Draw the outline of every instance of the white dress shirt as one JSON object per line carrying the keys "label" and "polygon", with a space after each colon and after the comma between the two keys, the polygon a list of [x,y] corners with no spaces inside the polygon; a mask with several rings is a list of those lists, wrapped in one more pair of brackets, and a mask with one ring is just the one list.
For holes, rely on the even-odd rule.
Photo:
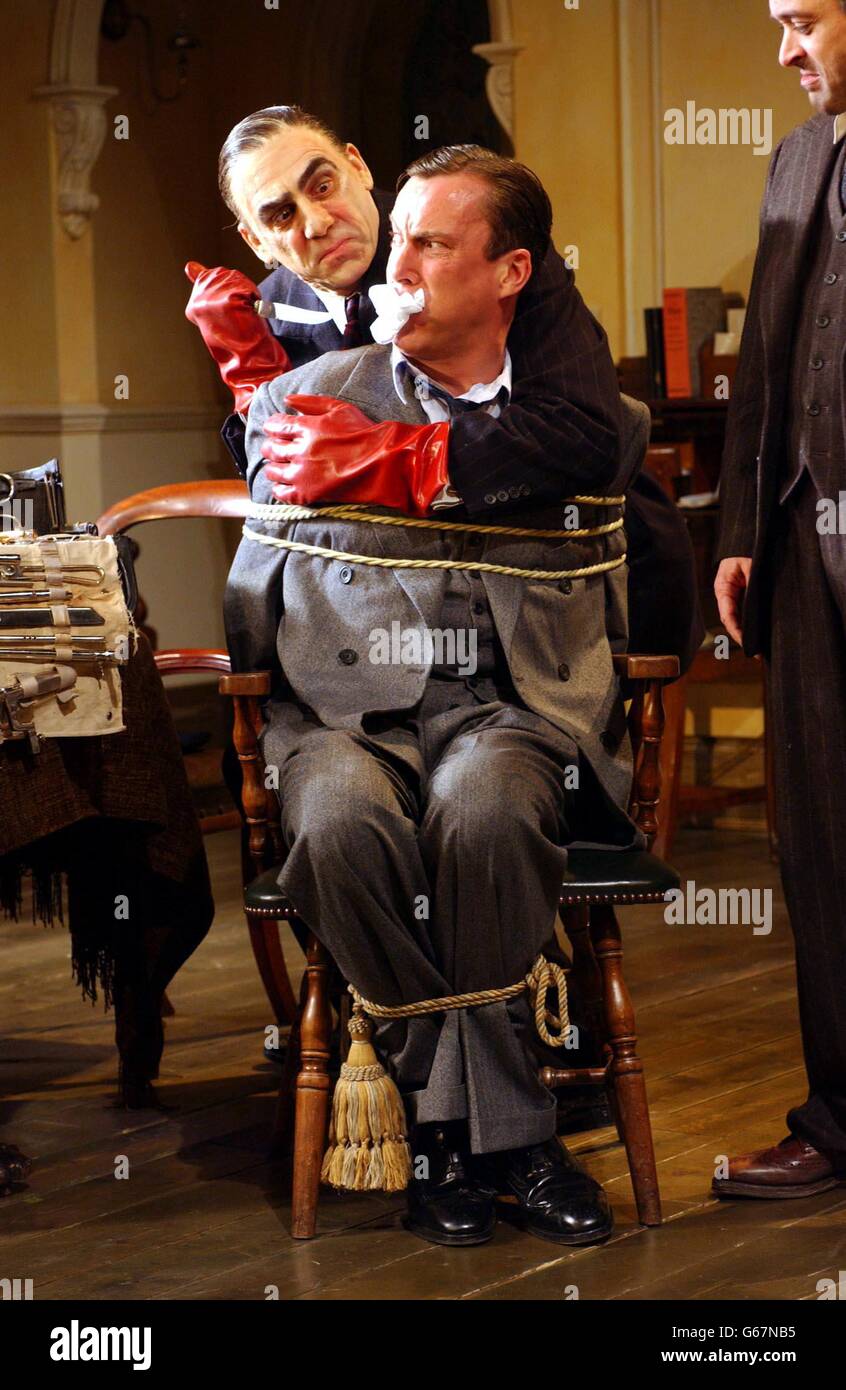
{"label": "white dress shirt", "polygon": [[412,383],[413,392],[431,423],[447,421],[461,411],[454,402],[463,400],[479,406],[497,419],[510,399],[512,380],[512,361],[506,347],[502,370],[491,382],[474,384],[467,391],[456,397],[433,381],[419,368],[411,364],[396,344],[392,347],[391,363],[397,396],[404,402],[408,400],[407,384]]}
{"label": "white dress shirt", "polygon": [[[410,389],[431,423],[447,422],[462,411],[457,402],[468,402],[498,419],[503,407],[509,403],[512,383],[512,364],[509,352],[505,350],[503,366],[498,376],[488,383],[476,383],[459,396],[455,396],[433,381],[419,368],[411,364],[395,343],[392,348],[391,361],[395,389],[402,402],[408,402]],[[434,509],[462,504],[462,500],[448,482],[431,504]]]}
{"label": "white dress shirt", "polygon": [[309,286],[318,298],[322,301],[339,331],[343,334],[345,329],[347,320],[345,304],[346,296],[334,291],[321,289],[314,285]]}

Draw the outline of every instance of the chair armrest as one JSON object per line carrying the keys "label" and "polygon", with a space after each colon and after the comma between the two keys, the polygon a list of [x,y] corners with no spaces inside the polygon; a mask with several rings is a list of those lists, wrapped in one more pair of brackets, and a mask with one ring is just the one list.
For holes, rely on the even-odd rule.
{"label": "chair armrest", "polygon": [[680,675],[680,662],[678,657],[672,656],[641,655],[626,653],[613,656],[614,666],[618,676],[634,681],[663,680],[674,680]]}
{"label": "chair armrest", "polygon": [[271,673],[267,671],[262,672],[234,673],[222,676],[219,682],[219,690],[222,695],[233,697],[242,697],[259,699],[267,697],[270,693],[271,687]]}
{"label": "chair armrest", "polygon": [[624,654],[613,657],[616,673],[632,685],[632,697],[628,717],[628,724],[634,759],[634,774],[629,809],[633,818],[646,837],[648,848],[652,846],[658,830],[657,809],[660,800],[661,786],[660,752],[664,726],[663,687],[666,682],[677,679],[680,673],[680,663],[678,657],[629,654]]}
{"label": "chair armrest", "polygon": [[230,660],[227,652],[214,649],[168,649],[154,653],[154,660],[157,668],[162,675],[208,671],[226,673],[230,672]]}
{"label": "chair armrest", "polygon": [[267,671],[223,674],[218,683],[220,694],[234,699],[233,741],[242,771],[241,805],[248,832],[248,850],[253,870],[252,877],[257,877],[264,869],[270,831],[274,857],[279,858],[278,817],[275,792],[265,786],[263,762],[258,742],[263,723],[261,700],[269,695],[271,687],[271,673]]}

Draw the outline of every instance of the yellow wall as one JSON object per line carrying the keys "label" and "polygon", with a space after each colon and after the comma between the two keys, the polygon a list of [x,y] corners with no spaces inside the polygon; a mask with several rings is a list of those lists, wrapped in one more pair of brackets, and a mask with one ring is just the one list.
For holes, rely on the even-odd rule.
{"label": "yellow wall", "polygon": [[621,211],[616,24],[616,0],[586,0],[578,11],[565,10],[560,0],[521,0],[512,6],[515,42],[526,47],[515,63],[515,154],[541,176],[553,203],[555,241],[559,248],[573,243],[579,247],[578,283],[583,296],[614,338],[618,337],[622,314]]}
{"label": "yellow wall", "polygon": [[[181,101],[155,106],[150,100],[138,28],[119,44],[100,40],[91,74],[120,93],[106,105],[109,132],[90,179],[101,205],[80,241],[70,241],[55,214],[55,162],[48,106],[32,99],[33,89],[48,81],[53,0],[0,0],[0,89],[4,106],[0,166],[4,198],[0,293],[7,329],[0,341],[0,466],[20,468],[58,451],[67,465],[72,513],[89,515],[131,490],[173,479],[232,475],[215,431],[230,401],[195,330],[183,319],[188,290],[181,268],[188,258],[237,266],[259,279],[264,270],[241,242],[216,191],[216,155],[228,128],[245,113],[270,102],[301,100],[351,136],[363,128],[362,51],[369,25],[378,23],[386,0],[318,0],[269,12],[261,0],[220,0],[186,10],[202,46],[191,56],[189,85]],[[748,289],[766,161],[747,148],[670,147],[654,141],[657,112],[693,99],[699,107],[773,106],[775,140],[810,113],[795,76],[776,66],[777,36],[763,0],[583,0],[572,10],[561,0],[511,0],[513,38],[523,49],[513,69],[516,153],[541,174],[554,202],[556,243],[579,247],[579,287],[606,326],[617,357],[640,335],[643,306],[658,299],[658,246],[665,244],[666,283],[718,283],[729,289]],[[150,582],[153,614],[165,643],[200,636],[209,597],[197,585],[188,608],[168,587],[166,561]],[[153,22],[162,85],[172,85],[172,62],[163,49],[175,15],[172,0],[136,0]],[[105,407],[105,432],[53,422],[39,428],[39,410]],[[196,563],[215,567],[211,593],[219,591],[226,568],[225,550],[215,537]],[[167,544],[144,539],[146,567],[158,567]],[[129,116],[130,139],[114,139],[114,116]],[[114,378],[129,377],[129,401],[115,400]],[[663,188],[663,218],[655,227],[654,188]],[[661,19],[652,43],[649,19]],[[660,180],[651,167],[657,147]]]}
{"label": "yellow wall", "polygon": [[[650,0],[581,0],[578,10],[565,8],[561,0],[519,0],[512,6],[516,42],[525,46],[515,65],[516,153],[541,175],[553,199],[556,243],[576,242],[580,249],[579,285],[586,300],[604,322],[616,357],[625,352],[625,305],[622,266],[627,229],[623,214],[622,183],[625,169],[633,170],[636,191],[652,196],[652,173],[644,164],[644,133],[655,135],[651,72],[661,73],[655,102],[660,115],[693,99],[698,108],[773,108],[773,144],[812,113],[794,72],[786,72],[777,65],[778,37],[765,0],[659,0],[657,44],[649,44]],[[746,146],[670,146],[660,139],[663,193],[664,285],[718,285],[747,293],[756,241],[760,200],[769,160]],[[636,267],[654,254],[657,232],[647,243],[642,224],[634,227]],[[635,93],[631,125],[621,124],[621,81]],[[624,13],[637,36],[628,56],[621,49],[621,17]],[[633,308],[639,330],[643,308],[660,300],[641,292]]]}
{"label": "yellow wall", "polygon": [[4,190],[2,214],[2,253],[0,257],[0,293],[5,329],[0,340],[0,405],[38,401],[47,404],[58,401],[58,380],[55,355],[54,288],[50,248],[52,221],[47,170],[49,143],[49,115],[47,107],[30,99],[33,89],[47,78],[46,66],[50,27],[50,5],[44,0],[32,5],[3,4],[0,14],[2,41],[0,45],[0,100],[2,104],[2,139],[0,143],[0,186]]}
{"label": "yellow wall", "polygon": [[[190,81],[179,102],[156,105],[151,98],[141,63],[141,32],[135,29],[121,42],[100,41],[99,81],[120,91],[107,105],[107,136],[91,180],[102,202],[93,224],[98,331],[99,390],[103,403],[114,402],[115,375],[128,376],[130,405],[203,403],[223,399],[207,352],[183,312],[190,288],[182,267],[189,258],[215,263],[221,212],[214,184],[214,145],[209,120],[212,83],[210,56],[204,48],[192,56]],[[171,30],[174,6],[163,0],[145,0],[144,7],[160,40]],[[114,118],[128,116],[129,139],[115,139]],[[174,88],[171,62],[162,61],[161,85],[167,91]]]}
{"label": "yellow wall", "polygon": [[[773,146],[794,127],[813,114],[795,70],[783,70],[777,63],[780,32],[770,18],[765,0],[661,0],[661,108],[684,108],[687,100],[695,100],[698,108],[771,108],[773,112]],[[664,146],[663,171],[667,283],[675,285],[718,285],[748,293],[757,238],[759,208],[769,160],[742,146]]]}

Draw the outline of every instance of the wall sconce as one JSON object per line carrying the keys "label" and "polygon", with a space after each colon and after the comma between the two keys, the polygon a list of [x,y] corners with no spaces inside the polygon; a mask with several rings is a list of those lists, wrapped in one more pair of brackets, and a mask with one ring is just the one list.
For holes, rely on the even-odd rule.
{"label": "wall sconce", "polygon": [[192,51],[200,47],[200,42],[185,24],[185,3],[176,4],[176,28],[166,41],[166,47],[176,58],[176,91],[167,94],[160,85],[157,67],[155,37],[150,19],[140,11],[130,9],[127,0],[107,0],[103,8],[100,30],[103,37],[115,43],[127,37],[133,24],[139,25],[144,35],[144,49],[148,83],[154,99],[157,103],[173,102],[180,98],[187,84],[189,57]]}

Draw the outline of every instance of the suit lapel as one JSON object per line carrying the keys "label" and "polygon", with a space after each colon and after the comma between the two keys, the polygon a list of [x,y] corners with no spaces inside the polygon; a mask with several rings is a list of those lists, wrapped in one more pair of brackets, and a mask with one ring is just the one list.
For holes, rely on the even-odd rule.
{"label": "suit lapel", "polygon": [[[416,425],[429,423],[418,401],[402,401],[396,392],[390,363],[391,347],[374,347],[357,354],[357,361],[344,389],[344,397],[375,418]],[[447,571],[394,568],[390,572],[418,611],[426,627],[433,628],[438,625],[447,581]],[[376,524],[370,529],[374,545],[382,556],[420,557],[414,544],[415,531],[399,527],[389,527]],[[428,532],[433,541],[432,552],[437,555],[437,532]]]}
{"label": "suit lapel", "polygon": [[[779,291],[772,301],[773,318],[763,338],[764,351],[772,367],[783,366],[790,360],[793,322],[805,280],[805,265],[820,208],[828,193],[833,170],[842,146],[833,142],[833,124],[829,116],[811,122],[800,128],[803,138],[790,145],[792,160],[786,168],[777,170],[778,188],[774,190],[768,219],[777,238],[774,250],[774,268],[777,274]],[[780,217],[781,210],[786,214],[786,224]]]}

